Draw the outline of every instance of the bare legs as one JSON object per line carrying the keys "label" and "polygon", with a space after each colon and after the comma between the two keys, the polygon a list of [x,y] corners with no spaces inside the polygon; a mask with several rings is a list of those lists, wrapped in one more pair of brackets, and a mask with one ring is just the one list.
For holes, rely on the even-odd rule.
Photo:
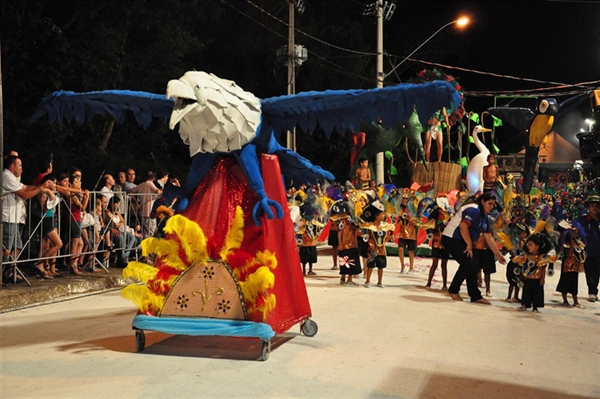
{"label": "bare legs", "polygon": [[[439,258],[433,258],[432,263],[429,274],[427,283],[425,288],[431,288],[431,284],[437,268]],[[447,267],[448,259],[442,259],[441,266],[443,285],[442,290],[447,292]]]}
{"label": "bare legs", "polygon": [[[404,261],[404,248],[403,248],[398,247],[398,254],[401,265],[401,273],[404,273],[405,266]],[[414,251],[408,250],[409,260],[409,269],[408,273],[412,273],[414,268]]]}

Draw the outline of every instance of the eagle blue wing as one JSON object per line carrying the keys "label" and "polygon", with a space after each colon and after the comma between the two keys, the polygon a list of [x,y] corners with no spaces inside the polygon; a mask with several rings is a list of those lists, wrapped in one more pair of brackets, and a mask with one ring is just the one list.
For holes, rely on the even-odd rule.
{"label": "eagle blue wing", "polygon": [[306,92],[290,95],[270,98],[261,100],[262,120],[261,133],[268,134],[268,130],[272,130],[278,138],[283,132],[293,130],[297,125],[306,133],[312,133],[318,124],[329,138],[335,128],[340,134],[348,130],[354,131],[360,128],[361,123],[379,122],[386,128],[394,128],[406,122],[415,109],[421,122],[424,126],[433,114],[444,107],[451,110],[460,105],[460,95],[448,81],[435,81],[422,84],[402,84],[383,88],[363,90],[331,90],[320,92]]}
{"label": "eagle blue wing", "polygon": [[140,127],[147,129],[151,123],[153,118],[159,118],[164,124],[169,119],[173,108],[173,100],[169,99],[162,95],[139,91],[117,90],[100,91],[77,93],[69,91],[57,91],[44,98],[38,106],[32,118],[32,122],[47,115],[50,123],[57,123],[62,127],[63,122],[71,123],[73,121],[80,125],[87,121],[91,121],[95,115],[112,115],[118,123],[123,123],[129,110]]}

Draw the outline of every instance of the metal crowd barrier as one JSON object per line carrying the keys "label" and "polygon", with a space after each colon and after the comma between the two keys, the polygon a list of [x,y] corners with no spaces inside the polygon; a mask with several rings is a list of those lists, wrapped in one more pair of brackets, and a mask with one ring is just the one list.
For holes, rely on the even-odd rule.
{"label": "metal crowd barrier", "polygon": [[[65,251],[72,239],[70,222],[68,223],[69,214],[65,213],[64,209],[70,212],[67,199],[55,192],[61,198],[60,202],[54,209],[58,233],[63,244],[57,255],[50,257],[42,257],[42,222],[43,218],[37,197],[26,200],[27,216],[23,230],[22,239],[23,248],[15,259],[10,255],[2,258],[2,276],[4,277],[5,268],[10,265],[15,265],[14,282],[16,283],[18,274],[29,285],[31,285],[20,269],[24,264],[35,264],[41,261],[56,259],[57,266],[61,266],[59,261],[74,256]],[[136,236],[136,243],[134,247],[127,249],[127,239],[123,240],[124,245],[120,246],[115,245],[119,240],[112,240],[112,248],[118,256],[119,252],[130,250],[130,259],[132,254],[137,261],[140,255],[140,243],[142,238],[135,234],[137,226],[142,226],[142,217],[138,211],[144,202],[152,202],[160,195],[154,194],[131,194],[123,192],[112,192],[121,199],[119,209],[126,225],[131,228]],[[106,249],[100,249],[100,245],[104,240],[106,229],[99,232],[100,238],[97,243],[93,225],[87,226],[85,222],[92,222],[82,213],[82,237],[85,251],[80,252],[79,256],[85,256],[90,255],[88,262],[92,262],[92,266],[98,266],[108,274],[112,253],[105,257]],[[95,212],[96,199],[105,193],[99,191],[90,191],[90,198],[85,212],[93,216]],[[3,193],[2,197],[9,196],[17,196],[13,193]],[[83,230],[87,231],[85,239]]]}

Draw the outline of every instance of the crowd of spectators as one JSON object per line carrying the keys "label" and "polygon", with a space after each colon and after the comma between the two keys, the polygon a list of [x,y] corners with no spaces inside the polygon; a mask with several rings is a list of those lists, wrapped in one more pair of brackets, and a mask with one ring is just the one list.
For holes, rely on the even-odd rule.
{"label": "crowd of spectators", "polygon": [[17,151],[11,151],[5,156],[2,184],[2,216],[3,240],[2,284],[16,283],[33,275],[44,280],[62,277],[63,273],[80,274],[84,272],[99,272],[111,266],[125,267],[128,261],[139,256],[141,239],[155,235],[156,223],[151,214],[153,204],[167,183],[179,185],[177,178],[169,179],[169,173],[165,169],[156,174],[149,170],[143,183],[136,184],[136,173],[132,167],[117,173],[118,181],[109,173],[105,173],[94,190],[82,189],[82,170],[74,166],[57,175],[50,160],[39,163],[36,177],[28,185],[21,181],[23,166]]}

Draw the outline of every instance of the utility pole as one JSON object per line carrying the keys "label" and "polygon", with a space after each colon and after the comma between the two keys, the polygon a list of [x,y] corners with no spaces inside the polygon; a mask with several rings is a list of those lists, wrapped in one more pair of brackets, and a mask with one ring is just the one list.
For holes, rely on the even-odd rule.
{"label": "utility pole", "polygon": [[[289,24],[288,37],[287,56],[288,66],[287,89],[287,95],[295,94],[295,71],[296,63],[294,27],[296,0],[288,0],[289,12]],[[296,137],[295,126],[292,131],[287,131],[287,147],[293,151],[296,151]]]}
{"label": "utility pole", "polygon": [[[375,16],[377,20],[377,57],[376,74],[377,88],[383,88],[383,85],[385,77],[383,70],[383,24],[384,20],[390,20],[396,8],[395,0],[375,0],[375,2],[366,6],[363,15]],[[384,153],[382,152],[376,154],[375,163],[375,169],[376,183],[380,184],[384,183]]]}
{"label": "utility pole", "polygon": [[[377,0],[376,8],[377,24],[377,70],[376,74],[377,84],[377,88],[382,88],[384,79],[383,66],[383,21],[384,5],[383,0]],[[384,181],[384,152],[376,153],[375,166],[376,183],[381,185]]]}
{"label": "utility pole", "polygon": [[[296,71],[296,67],[300,66],[308,59],[308,52],[306,48],[300,45],[296,45],[295,40],[295,13],[296,9],[302,15],[305,8],[303,0],[285,0],[289,5],[288,42],[287,47],[284,46],[277,50],[277,60],[286,64],[288,68],[287,81],[287,94],[290,95],[296,94],[295,81]],[[286,141],[286,147],[296,152],[296,136],[295,129],[287,132]]]}

